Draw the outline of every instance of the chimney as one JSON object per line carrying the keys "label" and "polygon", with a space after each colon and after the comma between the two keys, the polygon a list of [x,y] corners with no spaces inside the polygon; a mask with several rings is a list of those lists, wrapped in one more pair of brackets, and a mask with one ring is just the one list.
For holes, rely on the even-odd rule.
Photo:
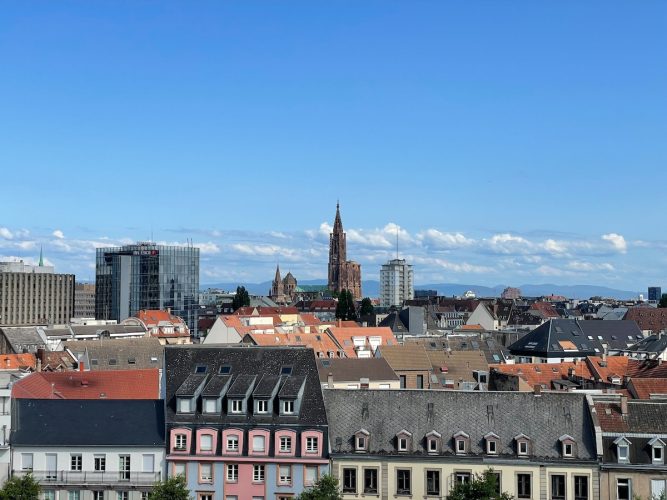
{"label": "chimney", "polygon": [[42,359],[39,357],[37,357],[36,364],[36,370],[37,372],[41,372],[42,370]]}
{"label": "chimney", "polygon": [[333,374],[330,372],[329,371],[327,378],[327,387],[331,389],[335,388],[334,387],[334,381]]}
{"label": "chimney", "polygon": [[627,417],[628,413],[628,400],[627,396],[623,395],[621,395],[620,399],[621,413],[623,417]]}
{"label": "chimney", "polygon": [[342,327],[342,319],[340,318],[338,318],[337,322],[337,326],[340,327]]}
{"label": "chimney", "polygon": [[605,352],[602,353],[602,361],[606,361],[607,359],[607,354],[605,349]]}
{"label": "chimney", "polygon": [[79,371],[82,372],[85,370],[85,365],[84,367],[85,363],[82,361],[80,362],[79,363]]}
{"label": "chimney", "polygon": [[534,395],[537,397],[541,396],[541,392],[542,388],[540,384],[535,384],[534,387]]}

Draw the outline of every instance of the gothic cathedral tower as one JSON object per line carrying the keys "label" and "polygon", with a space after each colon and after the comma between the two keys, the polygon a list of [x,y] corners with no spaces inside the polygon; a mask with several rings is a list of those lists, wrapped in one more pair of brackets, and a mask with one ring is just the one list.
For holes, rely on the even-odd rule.
{"label": "gothic cathedral tower", "polygon": [[330,242],[328,272],[328,288],[333,291],[339,292],[345,289],[350,290],[355,299],[361,299],[361,274],[360,265],[355,262],[347,260],[346,249],[346,234],[344,233],[340,213],[339,204],[337,203],[336,214],[332,233],[330,233]]}

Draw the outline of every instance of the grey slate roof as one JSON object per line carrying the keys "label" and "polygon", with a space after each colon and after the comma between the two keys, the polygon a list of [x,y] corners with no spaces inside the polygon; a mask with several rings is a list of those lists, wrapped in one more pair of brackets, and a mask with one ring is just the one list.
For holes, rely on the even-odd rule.
{"label": "grey slate roof", "polygon": [[[594,338],[590,339],[582,327],[583,324],[596,321],[582,321],[563,319],[553,319],[544,323],[508,347],[512,355],[516,355],[548,357],[594,356],[604,352],[602,342],[597,338],[597,334],[589,334]],[[571,342],[577,348],[572,350],[564,348],[562,342]],[[614,325],[621,322],[605,322],[599,321],[601,325]]]}
{"label": "grey slate roof", "polygon": [[655,334],[643,339],[624,350],[628,352],[647,353],[660,355],[660,354],[667,350],[667,335],[663,334]]}
{"label": "grey slate roof", "polygon": [[[134,339],[107,339],[65,342],[65,348],[73,352],[79,361],[89,362],[87,366],[92,370],[144,369],[149,368],[162,368],[164,348],[157,338],[138,338]],[[115,364],[109,362],[115,359]],[[129,362],[134,359],[134,363]]]}
{"label": "grey slate roof", "polygon": [[374,390],[354,391],[324,389],[324,394],[329,422],[329,433],[333,455],[354,453],[353,435],[362,429],[369,431],[370,454],[398,455],[395,444],[396,434],[404,429],[413,435],[413,455],[427,455],[425,436],[434,430],[442,435],[443,455],[454,455],[453,435],[461,431],[470,435],[471,455],[485,455],[483,436],[492,431],[500,437],[499,450],[501,456],[516,456],[514,437],[522,433],[531,438],[534,459],[547,460],[562,459],[559,438],[565,434],[572,436],[577,443],[578,459],[594,460],[596,456],[592,425],[584,395],[571,393],[546,393],[536,397],[533,393],[507,392],[477,392],[398,390]]}
{"label": "grey slate roof", "polygon": [[162,400],[50,400],[16,399],[12,405],[12,422],[11,441],[13,446],[164,446],[164,409]]}
{"label": "grey slate roof", "polygon": [[326,359],[317,359],[320,381],[324,383],[328,382],[328,374],[331,373],[335,382],[359,382],[361,378],[366,378],[370,381],[399,381],[398,375],[393,371],[385,358],[338,358]]}
{"label": "grey slate roof", "polygon": [[10,346],[13,352],[18,354],[24,352],[25,349],[29,352],[36,352],[38,348],[46,348],[45,338],[42,337],[37,330],[37,327],[31,326],[33,327],[4,327],[0,328],[0,331]]}
{"label": "grey slate roof", "polygon": [[[246,426],[290,423],[304,425],[327,426],[326,415],[313,350],[301,347],[261,347],[242,345],[209,345],[166,346],[165,351],[165,359],[166,417],[169,425],[191,424],[224,425],[228,424]],[[298,390],[303,382],[304,386],[298,418],[281,416],[275,412],[269,415],[256,416],[250,410],[246,414],[238,415],[223,413],[214,415],[202,414],[198,411],[193,414],[176,414],[175,409],[175,393],[192,372],[195,365],[207,365],[209,374],[219,373],[221,365],[228,366],[232,380],[228,395],[237,394],[241,396],[261,383],[263,376],[279,377],[283,373],[280,391],[287,385],[287,391],[291,394]],[[285,367],[291,367],[291,375],[282,372]],[[251,399],[247,407],[252,408]]]}

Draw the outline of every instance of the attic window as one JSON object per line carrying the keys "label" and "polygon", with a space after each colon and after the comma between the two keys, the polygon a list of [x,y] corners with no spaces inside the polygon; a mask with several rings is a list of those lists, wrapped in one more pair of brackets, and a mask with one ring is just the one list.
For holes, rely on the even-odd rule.
{"label": "attic window", "polygon": [[652,464],[657,465],[663,465],[665,462],[664,456],[665,454],[665,443],[661,439],[657,438],[652,438],[648,443],[649,446],[651,446],[651,452]]}
{"label": "attic window", "polygon": [[455,447],[455,452],[458,454],[464,454],[468,453],[469,447],[469,442],[470,438],[468,434],[462,431],[460,431],[454,435]]}
{"label": "attic window", "polygon": [[92,359],[91,360],[91,365],[97,366],[98,364],[98,359],[94,358]]}
{"label": "attic window", "polygon": [[135,357],[132,357],[128,358],[128,364],[136,364],[136,359]]}
{"label": "attic window", "polygon": [[586,337],[590,340],[594,340],[594,337],[590,335],[589,335]]}
{"label": "attic window", "polygon": [[155,356],[151,356],[150,361],[152,363],[156,363],[158,362],[158,358]]}
{"label": "attic window", "polygon": [[117,365],[117,360],[114,358],[110,358],[108,362],[109,365]]}
{"label": "attic window", "polygon": [[614,443],[617,447],[617,459],[618,463],[629,463],[629,449],[630,441],[626,438],[622,436],[616,439]]}
{"label": "attic window", "polygon": [[198,374],[203,374],[207,372],[207,366],[205,365],[197,365],[195,368],[195,373]]}
{"label": "attic window", "polygon": [[291,375],[292,371],[292,367],[290,366],[283,366],[281,369],[281,375]]}
{"label": "attic window", "polygon": [[219,372],[220,374],[225,375],[230,373],[231,371],[231,366],[227,365],[224,365],[220,367]]}

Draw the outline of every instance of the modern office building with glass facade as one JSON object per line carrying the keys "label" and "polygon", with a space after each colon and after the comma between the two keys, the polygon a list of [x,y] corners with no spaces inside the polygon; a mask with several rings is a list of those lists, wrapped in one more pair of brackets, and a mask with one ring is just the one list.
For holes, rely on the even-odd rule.
{"label": "modern office building with glass facade", "polygon": [[199,283],[199,249],[192,246],[170,246],[158,245],[148,241],[120,247],[98,248],[96,258],[95,315],[97,319],[110,319],[120,321],[135,314],[142,309],[170,309],[172,313],[184,319],[193,334],[197,335],[196,307],[198,303]]}

